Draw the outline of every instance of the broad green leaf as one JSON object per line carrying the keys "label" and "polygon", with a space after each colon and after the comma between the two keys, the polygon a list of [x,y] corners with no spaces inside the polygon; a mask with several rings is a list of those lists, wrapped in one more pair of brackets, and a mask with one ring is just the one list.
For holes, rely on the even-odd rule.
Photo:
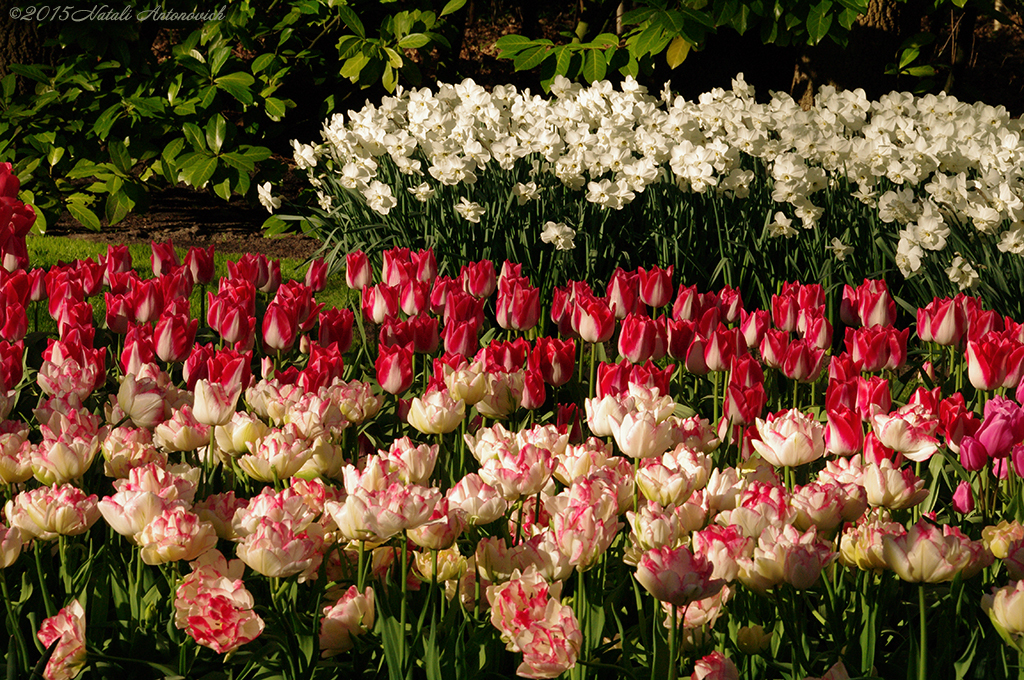
{"label": "broad green leaf", "polygon": [[258,162],[270,158],[271,152],[268,148],[260,146],[244,146],[239,148],[244,157],[253,162]]}
{"label": "broad green leaf", "polygon": [[412,33],[402,38],[398,43],[398,47],[401,49],[414,49],[422,47],[429,44],[430,40],[428,36],[422,33]]}
{"label": "broad green leaf", "polygon": [[123,141],[119,140],[111,140],[108,145],[108,151],[112,162],[117,169],[126,175],[130,172],[132,163],[130,155]]}
{"label": "broad green leaf", "polygon": [[87,203],[91,203],[92,199],[81,194],[75,194],[68,198],[66,205],[68,211],[74,219],[87,228],[93,231],[100,231],[101,227],[101,223],[99,217],[88,207]]}
{"label": "broad green leaf", "polygon": [[509,34],[499,38],[495,43],[495,47],[499,48],[499,58],[509,58],[526,47],[535,44],[533,40],[524,36],[515,34]]}
{"label": "broad green leaf", "polygon": [[364,67],[369,61],[369,56],[365,53],[361,51],[345,61],[340,71],[340,75],[354,82],[358,77]]}
{"label": "broad green leaf", "polygon": [[361,21],[354,11],[348,6],[342,5],[337,8],[342,21],[350,30],[361,38],[366,39],[365,29]]}
{"label": "broad green leaf", "polygon": [[212,156],[197,153],[193,155],[188,163],[182,163],[181,170],[187,183],[196,188],[202,188],[211,178],[217,167],[217,159]]}
{"label": "broad green leaf", "polygon": [[662,26],[652,21],[636,38],[632,45],[630,52],[638,59],[654,52],[654,46],[661,41],[664,31]]}
{"label": "broad green leaf", "polygon": [[523,51],[514,58],[514,66],[517,71],[531,70],[542,63],[550,54],[549,47],[539,45]]}
{"label": "broad green leaf", "polygon": [[253,100],[253,95],[250,88],[255,81],[254,77],[250,74],[238,71],[215,78],[214,82],[217,86],[230,94],[241,103],[248,105],[252,104]]}
{"label": "broad green leaf", "polygon": [[677,36],[670,44],[666,52],[666,61],[670,69],[676,69],[687,57],[691,47],[690,43],[681,36]]}
{"label": "broad green leaf", "polygon": [[593,83],[603,80],[606,74],[607,63],[604,55],[601,51],[592,49],[585,52],[583,59],[583,65],[582,74],[583,78],[586,83]]}
{"label": "broad green leaf", "polygon": [[389,93],[391,93],[395,91],[397,84],[397,72],[390,63],[385,65],[382,80],[382,84]]}
{"label": "broad green leaf", "polygon": [[199,109],[207,109],[212,105],[216,97],[217,89],[213,84],[204,88],[201,92],[201,98],[199,102]]}
{"label": "broad green leaf", "polygon": [[84,159],[80,159],[71,170],[64,174],[67,179],[73,179],[90,178],[95,176],[99,168],[94,162]]}
{"label": "broad green leaf", "polygon": [[231,53],[231,48],[228,46],[223,46],[212,49],[210,52],[210,59],[209,59],[211,75],[216,76],[224,65]]}
{"label": "broad green leaf", "polygon": [[227,130],[227,123],[223,116],[219,113],[213,115],[208,121],[205,132],[205,138],[209,149],[215,154],[219,154],[225,138]]}
{"label": "broad green leaf", "polygon": [[442,17],[455,12],[462,8],[466,4],[466,0],[449,0],[442,10],[439,16]]}
{"label": "broad green leaf", "polygon": [[286,112],[286,104],[281,100],[273,97],[269,97],[264,101],[266,113],[273,119],[278,120],[284,117]]}
{"label": "broad green leaf", "polygon": [[272,215],[263,223],[262,228],[265,236],[275,236],[283,233],[288,229],[288,224],[283,220],[280,217]]}
{"label": "broad green leaf", "polygon": [[124,110],[121,101],[107,108],[98,118],[93,125],[93,131],[100,139],[104,139],[109,135],[111,128],[118,118],[123,114]]}
{"label": "broad green leaf", "polygon": [[117,191],[109,194],[105,203],[105,214],[109,225],[114,225],[121,221],[131,210],[134,206],[134,202],[122,191]]}
{"label": "broad green leaf", "polygon": [[230,200],[232,192],[230,186],[230,178],[226,178],[221,181],[214,184],[213,187],[214,193],[221,198],[226,201]]}
{"label": "broad green leaf", "polygon": [[52,167],[56,165],[61,160],[64,155],[65,149],[62,147],[53,146],[47,155],[47,162]]}
{"label": "broad green leaf", "polygon": [[183,125],[183,133],[185,138],[197,152],[205,149],[204,138],[202,130],[194,123],[189,122]]}
{"label": "broad green leaf", "polygon": [[567,76],[572,56],[571,50],[565,46],[555,49],[556,59],[555,73],[563,76]]}
{"label": "broad green leaf", "polygon": [[383,49],[388,61],[388,64],[392,67],[396,69],[401,67],[404,60],[398,52],[392,48],[388,47],[384,47]]}
{"label": "broad green leaf", "polygon": [[257,74],[267,68],[273,61],[276,55],[272,53],[266,53],[259,56],[255,59],[253,61],[250,68],[253,74]]}
{"label": "broad green leaf", "polygon": [[14,92],[16,85],[15,75],[12,73],[11,72],[0,81],[2,85],[2,91],[5,99],[10,99]]}
{"label": "broad green leaf", "polygon": [[916,77],[923,77],[935,75],[936,71],[934,67],[930,65],[921,65],[904,69],[901,73]]}
{"label": "broad green leaf", "polygon": [[833,17],[831,12],[832,4],[832,0],[822,0],[810,8],[807,19],[808,43],[813,45],[819,43],[823,37],[827,34],[832,23]]}
{"label": "broad green leaf", "polygon": [[9,70],[14,73],[33,80],[43,83],[49,83],[50,79],[42,69],[35,65],[16,64],[8,64]]}

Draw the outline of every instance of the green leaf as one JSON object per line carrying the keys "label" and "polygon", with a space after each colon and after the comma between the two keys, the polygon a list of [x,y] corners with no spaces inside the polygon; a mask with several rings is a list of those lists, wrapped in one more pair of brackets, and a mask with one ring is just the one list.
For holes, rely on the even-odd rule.
{"label": "green leaf", "polygon": [[231,48],[228,46],[222,46],[212,49],[210,52],[209,62],[211,75],[216,76],[224,65],[231,53]]}
{"label": "green leaf", "polygon": [[183,125],[183,133],[185,138],[197,152],[205,150],[204,137],[202,130],[194,123],[189,122]]}
{"label": "green leaf", "polygon": [[123,191],[117,191],[108,195],[105,205],[105,212],[109,225],[114,225],[121,221],[131,210],[135,204]]}
{"label": "green leaf", "polygon": [[87,205],[92,199],[82,194],[74,194],[67,200],[66,207],[74,219],[87,228],[93,231],[100,231],[101,227],[101,223],[99,218]]}
{"label": "green leaf", "polygon": [[217,158],[205,154],[197,153],[192,155],[188,162],[183,161],[181,169],[185,181],[193,187],[200,188],[208,182],[217,168]]}
{"label": "green leaf", "polygon": [[930,65],[921,65],[902,70],[901,73],[916,77],[923,77],[935,75],[936,71],[934,67]]}
{"label": "green leaf", "polygon": [[691,47],[690,43],[681,36],[677,36],[670,44],[666,52],[666,61],[670,69],[675,69],[686,59]]}
{"label": "green leaf", "polygon": [[99,169],[99,166],[93,162],[85,159],[80,159],[71,170],[64,174],[67,179],[74,179],[91,178],[95,176]]}
{"label": "green leaf", "polygon": [[819,43],[823,37],[827,34],[832,23],[833,17],[831,12],[832,4],[832,0],[823,0],[811,7],[807,19],[808,43],[813,45]]}
{"label": "green leaf", "polygon": [[265,236],[276,236],[286,231],[288,227],[288,224],[278,216],[272,215],[264,222],[262,226]]}
{"label": "green leaf", "polygon": [[517,71],[523,71],[532,69],[539,65],[546,59],[550,52],[548,47],[539,45],[520,52],[514,59],[514,66]]}
{"label": "green leaf", "polygon": [[204,88],[201,92],[201,98],[199,102],[199,109],[207,109],[212,105],[216,97],[217,89],[215,86],[211,85]]}
{"label": "green leaf", "polygon": [[230,178],[225,178],[225,179],[214,184],[213,187],[214,193],[221,198],[226,201],[230,200],[232,192],[230,186]]}
{"label": "green leaf", "polygon": [[455,12],[462,8],[466,4],[466,0],[449,0],[442,10],[439,16],[442,17]]}
{"label": "green leaf", "polygon": [[343,5],[338,7],[339,16],[348,28],[361,38],[365,39],[366,35],[364,27],[361,21],[354,11],[348,6]]}
{"label": "green leaf", "polygon": [[131,157],[123,141],[119,140],[112,140],[108,145],[108,151],[112,162],[116,168],[124,174],[129,174],[132,165]]}
{"label": "green leaf", "polygon": [[430,43],[430,39],[426,34],[420,33],[412,33],[400,39],[397,46],[401,49],[414,49],[422,47]]}
{"label": "green leaf", "polygon": [[273,61],[276,55],[272,53],[265,53],[254,59],[250,67],[253,74],[257,74],[267,68]]}
{"label": "green leaf", "polygon": [[254,77],[250,74],[238,71],[218,77],[214,81],[215,85],[224,90],[230,94],[241,103],[248,105],[252,104],[253,100],[253,95],[249,88],[252,86],[255,81]]}
{"label": "green leaf", "polygon": [[368,55],[361,51],[345,61],[340,71],[341,76],[355,82],[363,68],[370,60]]}
{"label": "green leaf", "polygon": [[239,148],[242,154],[249,160],[253,162],[259,162],[270,158],[271,152],[268,148],[260,146],[244,146]]}
{"label": "green leaf", "polygon": [[397,84],[397,71],[392,67],[391,63],[385,64],[382,80],[382,84],[389,93],[393,93],[395,91]]}
{"label": "green leaf", "polygon": [[638,59],[654,52],[654,48],[662,39],[664,32],[662,26],[652,21],[639,35],[632,44],[631,51]]}
{"label": "green leaf", "polygon": [[49,83],[50,79],[42,69],[36,65],[14,64],[9,64],[8,67],[11,72],[42,83]]}
{"label": "green leaf", "polygon": [[113,125],[119,117],[123,114],[124,110],[120,101],[104,110],[97,118],[93,125],[93,132],[101,139],[105,139],[108,135]]}
{"label": "green leaf", "polygon": [[63,157],[65,150],[63,147],[59,147],[53,146],[47,154],[47,162],[52,167],[56,165]]}
{"label": "green leaf", "polygon": [[499,50],[499,58],[512,58],[512,56],[530,45],[535,44],[533,40],[524,36],[515,34],[508,34],[498,39],[494,44]]}
{"label": "green leaf", "polygon": [[228,152],[221,155],[220,157],[225,163],[227,165],[236,169],[237,170],[247,172],[252,172],[255,167],[254,162],[243,155],[236,152]]}
{"label": "green leaf", "polygon": [[13,95],[16,85],[15,74],[10,73],[1,80],[3,96],[5,100],[9,100]]}
{"label": "green leaf", "polygon": [[603,80],[606,74],[607,63],[604,55],[600,50],[586,50],[583,59],[583,64],[582,75],[585,82],[589,84]]}
{"label": "green leaf", "polygon": [[208,121],[205,132],[205,139],[210,150],[215,154],[219,154],[225,138],[227,130],[227,123],[223,116],[219,113],[213,115]]}
{"label": "green leaf", "polygon": [[282,100],[275,98],[269,96],[264,103],[266,112],[272,119],[279,120],[285,116],[286,112],[286,105]]}

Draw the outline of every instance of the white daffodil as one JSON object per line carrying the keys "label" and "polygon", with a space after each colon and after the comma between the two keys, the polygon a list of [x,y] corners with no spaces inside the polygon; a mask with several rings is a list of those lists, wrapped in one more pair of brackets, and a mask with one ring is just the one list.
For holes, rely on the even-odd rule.
{"label": "white daffodil", "polygon": [[434,196],[436,192],[426,181],[416,186],[407,188],[407,191],[418,201],[424,203],[430,200]]}
{"label": "white daffodil", "polygon": [[848,255],[854,251],[853,247],[845,245],[839,238],[834,237],[829,246],[826,246],[826,249],[832,251],[837,260],[844,261],[847,255]]}
{"label": "white daffodil", "polygon": [[258,186],[258,200],[271,214],[282,206],[280,197],[273,196],[271,183],[268,181]]}
{"label": "white daffodil", "polygon": [[780,211],[775,213],[773,222],[767,225],[768,234],[773,237],[781,237],[790,238],[794,236],[798,233],[792,226],[792,220],[786,216],[783,212]]}
{"label": "white daffodil", "polygon": [[541,240],[546,243],[551,243],[559,250],[572,250],[575,246],[574,237],[577,232],[563,223],[556,223],[551,220],[545,223],[541,236]]}
{"label": "white daffodil", "polygon": [[974,286],[978,282],[980,277],[972,265],[957,254],[953,259],[950,266],[945,271],[951,282],[956,283],[961,291]]}
{"label": "white daffodil", "polygon": [[460,197],[459,203],[455,207],[456,211],[466,220],[473,223],[479,223],[482,215],[486,213],[486,209],[477,203],[470,201],[464,197]]}
{"label": "white daffodil", "polygon": [[394,197],[390,186],[381,182],[375,180],[371,181],[364,194],[367,204],[370,208],[379,214],[383,215],[387,215],[391,209],[397,205],[397,201]]}

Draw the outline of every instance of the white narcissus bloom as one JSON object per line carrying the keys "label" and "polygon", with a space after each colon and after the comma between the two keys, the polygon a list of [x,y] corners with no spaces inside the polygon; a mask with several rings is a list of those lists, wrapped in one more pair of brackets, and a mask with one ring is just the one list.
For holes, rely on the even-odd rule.
{"label": "white narcissus bloom", "polygon": [[541,240],[546,243],[550,243],[554,245],[557,250],[570,250],[575,248],[574,237],[577,232],[563,223],[556,223],[548,220],[545,225],[541,235]]}
{"label": "white narcissus bloom", "polygon": [[775,237],[783,237],[790,238],[799,233],[791,226],[793,221],[780,211],[775,213],[773,222],[767,225],[768,235]]}
{"label": "white narcissus bloom", "polygon": [[523,205],[532,200],[538,198],[539,194],[538,185],[534,182],[518,183],[514,186],[512,191],[516,198],[518,205]]}
{"label": "white narcissus bloom", "polygon": [[833,253],[837,260],[841,261],[845,261],[846,257],[854,251],[853,247],[845,245],[839,238],[833,238],[830,245],[825,248]]}
{"label": "white narcissus bloom", "polygon": [[416,186],[407,188],[407,191],[418,201],[424,203],[428,201],[435,195],[435,191],[426,181]]}
{"label": "white narcissus bloom", "polygon": [[953,259],[950,267],[944,270],[951,282],[956,283],[961,291],[972,287],[977,284],[980,278],[976,270],[961,256],[958,253]]}
{"label": "white narcissus bloom", "polygon": [[920,269],[921,263],[921,259],[924,253],[920,246],[912,242],[906,238],[901,238],[898,244],[895,260],[897,265],[901,272],[905,277],[909,277]]}
{"label": "white narcissus bloom", "polygon": [[281,198],[272,195],[272,184],[268,181],[258,186],[258,198],[260,203],[272,214],[275,210],[281,207]]}
{"label": "white narcissus bloom", "polygon": [[394,197],[390,186],[374,179],[369,184],[367,188],[364,192],[364,196],[369,207],[379,214],[386,215],[397,205],[397,201]]}
{"label": "white narcissus bloom", "polygon": [[464,197],[460,197],[459,202],[455,207],[456,211],[466,220],[473,223],[479,223],[482,215],[486,213],[486,209],[475,202],[471,202]]}
{"label": "white narcissus bloom", "polygon": [[295,140],[291,140],[294,153],[294,159],[298,169],[302,170],[315,167],[317,163],[317,155],[316,150],[313,146],[306,144],[302,144]]}

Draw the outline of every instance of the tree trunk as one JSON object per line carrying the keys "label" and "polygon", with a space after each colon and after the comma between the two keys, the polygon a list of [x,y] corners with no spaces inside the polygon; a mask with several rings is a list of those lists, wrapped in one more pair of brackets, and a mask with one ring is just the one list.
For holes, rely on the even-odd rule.
{"label": "tree trunk", "polygon": [[806,109],[812,105],[815,92],[824,84],[842,88],[863,87],[870,100],[897,88],[896,77],[884,75],[885,67],[896,60],[898,48],[904,40],[920,31],[921,21],[925,14],[925,4],[920,0],[911,0],[905,3],[894,0],[870,0],[867,13],[859,17],[850,32],[847,46],[843,49],[827,38],[818,45],[804,48],[795,63],[791,94]]}
{"label": "tree trunk", "polygon": [[[33,20],[16,20],[10,17],[11,9],[24,4],[8,0],[0,0],[0,78],[10,74],[9,64],[52,64],[53,56],[52,49],[44,47],[45,40],[55,34],[49,22],[40,23]],[[19,92],[24,93],[33,89],[33,84],[22,79],[19,85]]]}

